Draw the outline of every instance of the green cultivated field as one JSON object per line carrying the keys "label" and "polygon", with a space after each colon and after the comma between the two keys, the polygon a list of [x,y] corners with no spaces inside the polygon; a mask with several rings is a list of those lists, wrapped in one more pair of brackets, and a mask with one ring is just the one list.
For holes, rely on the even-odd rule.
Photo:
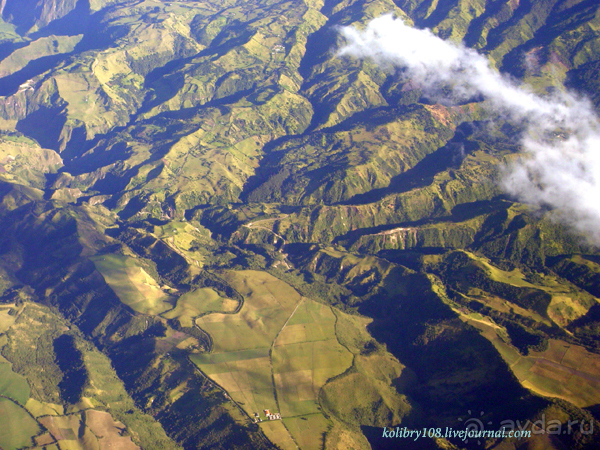
{"label": "green cultivated field", "polygon": [[[214,343],[213,353],[190,356],[192,360],[214,381],[222,387],[252,416],[257,411],[265,421],[261,425],[268,437],[283,448],[294,448],[292,438],[301,448],[316,449],[322,446],[323,433],[328,429],[329,421],[321,414],[317,400],[319,391],[328,379],[345,371],[352,363],[352,354],[339,344],[335,332],[336,318],[330,307],[302,297],[287,284],[264,272],[250,271],[234,272],[226,272],[224,277],[244,298],[244,305],[238,314],[208,314],[195,322],[212,336]],[[284,428],[281,423],[266,422],[263,409],[282,413]],[[307,424],[312,429],[312,433],[305,433]]]}
{"label": "green cultivated field", "polygon": [[319,391],[328,379],[345,371],[352,363],[352,354],[338,342],[335,332],[335,316],[330,307],[306,299],[300,304],[275,342],[272,353],[273,369],[278,399],[282,414],[286,417],[319,413],[319,407],[316,399]]}
{"label": "green cultivated field", "polygon": [[10,363],[0,363],[0,395],[11,398],[21,405],[25,405],[30,395],[30,387],[26,379],[22,376],[13,372]]}
{"label": "green cultivated field", "polygon": [[295,290],[285,283],[264,272],[252,271],[243,271],[239,272],[228,272],[223,276],[245,299],[244,305],[238,314],[212,314],[202,317],[196,321],[197,325],[206,331],[212,336],[214,344],[213,353],[218,353],[260,348],[270,348],[273,341],[301,299],[301,297]]}
{"label": "green cultivated field", "polygon": [[312,415],[288,418],[283,419],[286,427],[292,435],[300,448],[303,449],[323,449],[324,435],[330,427],[330,421],[324,417],[322,413]]}
{"label": "green cultivated field", "polygon": [[123,303],[140,313],[155,315],[162,313],[172,308],[169,295],[163,292],[155,280],[138,263],[135,258],[113,254],[108,254],[91,258],[106,281]]}
{"label": "green cultivated field", "polygon": [[32,445],[32,437],[38,434],[41,430],[37,422],[21,407],[9,399],[4,398],[0,398],[0,448],[7,450],[15,450],[24,447],[28,447]]}

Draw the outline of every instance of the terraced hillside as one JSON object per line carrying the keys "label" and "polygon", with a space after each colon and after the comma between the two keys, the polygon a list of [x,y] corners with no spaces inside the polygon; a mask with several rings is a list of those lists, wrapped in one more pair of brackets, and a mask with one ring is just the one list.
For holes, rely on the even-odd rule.
{"label": "terraced hillside", "polygon": [[[523,439],[496,437],[474,444],[452,436],[402,441],[402,448],[427,449],[498,448],[595,449],[600,439],[600,261],[594,192],[598,192],[595,154],[576,146],[598,136],[600,41],[600,7],[593,0],[287,0],[5,0],[0,3],[0,365],[0,448],[95,449],[119,448],[250,449],[386,449],[399,444],[381,436],[384,427],[463,429],[470,418],[496,430],[506,421],[525,423],[533,435]],[[418,64],[391,56],[404,42],[362,53],[345,46],[388,13],[393,33],[406,26],[430,30],[417,36],[434,45],[416,53]],[[473,88],[480,72],[514,94],[508,101]],[[436,46],[463,57],[444,79],[445,58],[428,73]],[[577,175],[554,182],[535,168],[549,160],[556,175]],[[507,183],[520,167],[528,182],[508,190]],[[539,105],[520,117],[508,102]],[[538,112],[546,104],[559,120]],[[589,186],[570,197],[569,186]],[[574,419],[582,426],[562,434]]]}

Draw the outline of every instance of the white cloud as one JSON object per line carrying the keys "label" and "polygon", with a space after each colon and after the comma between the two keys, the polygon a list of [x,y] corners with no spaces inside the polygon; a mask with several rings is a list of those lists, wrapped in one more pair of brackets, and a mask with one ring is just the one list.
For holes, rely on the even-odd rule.
{"label": "white cloud", "polygon": [[493,69],[485,57],[473,50],[439,38],[429,31],[412,28],[399,19],[386,15],[371,21],[363,32],[351,27],[340,28],[348,43],[338,54],[362,58],[370,58],[383,65],[393,65],[404,69],[408,77],[419,82],[425,91],[435,92],[441,86],[450,87],[454,97],[462,99],[482,96],[491,107],[506,119],[527,126],[522,141],[523,149],[528,153],[527,157],[507,168],[501,181],[504,190],[524,202],[539,206],[550,206],[561,221],[587,236],[592,243],[600,246],[600,122],[590,103],[569,92],[557,93],[547,97],[538,96],[509,77]]}

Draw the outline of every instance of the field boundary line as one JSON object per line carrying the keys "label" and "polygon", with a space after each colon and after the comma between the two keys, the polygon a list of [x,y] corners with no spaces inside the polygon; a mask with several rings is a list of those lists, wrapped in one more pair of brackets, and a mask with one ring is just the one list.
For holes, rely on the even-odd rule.
{"label": "field boundary line", "polygon": [[[281,333],[295,313],[300,305],[305,301],[305,297],[301,296],[300,300],[296,306],[274,338],[271,344],[269,351],[269,360],[272,378],[273,391],[276,405],[281,414],[281,408],[279,402],[277,393],[277,389],[274,374],[273,362],[272,353],[275,347],[275,343]],[[291,439],[294,443],[298,449],[300,448],[294,437],[285,424],[282,419],[282,424],[288,433]]]}
{"label": "field boundary line", "polygon": [[[233,398],[222,386],[212,379],[206,374],[190,359],[190,355],[186,355],[186,359],[192,366],[194,374],[198,373],[200,377],[205,380],[224,394],[226,401],[233,403],[247,420],[252,424],[254,423],[252,418],[249,413],[245,411],[243,407],[235,400]],[[274,444],[264,433],[264,431],[258,426],[258,430],[251,430],[254,432],[266,443]]]}

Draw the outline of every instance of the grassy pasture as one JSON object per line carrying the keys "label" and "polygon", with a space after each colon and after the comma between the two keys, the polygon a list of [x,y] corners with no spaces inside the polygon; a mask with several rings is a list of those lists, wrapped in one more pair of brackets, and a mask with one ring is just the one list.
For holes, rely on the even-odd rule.
{"label": "grassy pasture", "polygon": [[286,417],[319,413],[317,398],[318,392],[328,379],[345,371],[352,363],[352,354],[338,342],[335,332],[335,316],[330,307],[306,299],[298,307],[275,341],[272,356],[274,377],[281,413]]}
{"label": "grassy pasture", "polygon": [[350,428],[346,425],[334,419],[334,426],[327,432],[325,442],[325,448],[329,450],[344,450],[348,449],[361,450],[371,450],[371,446],[365,436],[358,430]]}
{"label": "grassy pasture", "polygon": [[239,306],[237,301],[219,296],[217,292],[210,288],[201,288],[187,293],[181,296],[177,301],[176,307],[174,309],[162,314],[162,316],[168,319],[178,319],[182,326],[187,327],[192,327],[194,318],[212,312],[233,312]]}
{"label": "grassy pasture", "polygon": [[196,320],[197,325],[210,334],[214,344],[213,353],[192,355],[191,359],[212,379],[221,386],[250,414],[267,409],[276,410],[276,403],[273,391],[271,364],[269,353],[273,341],[301,299],[300,295],[287,284],[264,272],[244,271],[240,272],[227,272],[224,276],[227,280],[244,298],[244,303],[240,311],[236,314],[215,313],[206,315]]}
{"label": "grassy pasture", "polygon": [[0,398],[0,448],[7,450],[15,450],[24,447],[28,447],[32,445],[32,438],[39,433],[41,429],[36,421],[21,407],[9,399],[4,398]]}
{"label": "grassy pasture", "polygon": [[278,420],[274,421],[263,421],[261,424],[261,429],[269,439],[277,445],[283,450],[297,450],[298,446],[292,438],[290,433],[282,421]]}
{"label": "grassy pasture", "polygon": [[238,314],[212,314],[204,316],[196,320],[197,325],[210,334],[214,342],[214,353],[218,353],[257,348],[270,348],[273,341],[302,297],[289,285],[264,272],[252,271],[246,271],[234,272],[226,272],[223,276],[244,298],[244,304]]}
{"label": "grassy pasture", "polygon": [[171,297],[162,290],[156,281],[138,263],[135,258],[113,254],[108,254],[91,258],[106,281],[123,303],[140,313],[154,315],[160,314],[172,308],[170,301]]}
{"label": "grassy pasture", "polygon": [[323,448],[324,438],[325,434],[330,426],[330,422],[321,414],[316,414],[300,417],[284,418],[285,425],[294,438],[300,448],[308,450],[318,450]]}
{"label": "grassy pasture", "polygon": [[32,398],[30,398],[25,405],[25,407],[33,416],[37,418],[41,416],[52,415],[64,415],[64,406],[55,404],[41,402]]}
{"label": "grassy pasture", "polygon": [[580,298],[582,295],[578,295],[574,293],[569,293],[563,294],[559,293],[552,296],[552,300],[548,307],[548,316],[557,323],[562,326],[567,326],[569,323],[586,314],[589,309],[589,302],[582,302]]}
{"label": "grassy pasture", "polygon": [[[162,226],[154,226],[154,235],[155,235],[173,248],[182,253],[193,267],[199,267],[203,265],[203,261],[206,257],[203,253],[193,250],[194,246],[203,241],[210,240],[210,232],[197,223],[193,225],[188,222],[172,221]],[[189,149],[185,150],[184,155],[188,154]]]}
{"label": "grassy pasture", "polygon": [[12,371],[11,363],[0,363],[0,395],[8,397],[14,400],[21,405],[25,405],[29,399],[30,393],[30,387],[26,379],[22,376]]}
{"label": "grassy pasture", "polygon": [[[393,384],[403,373],[405,369],[395,357],[382,348],[377,348],[366,328],[371,319],[351,315],[335,310],[337,318],[336,331],[339,340],[354,354],[353,367],[343,375],[328,382],[322,389],[320,394],[321,404],[326,411],[346,424],[352,424],[358,429],[359,424],[380,427],[399,424],[403,416],[409,412],[411,407],[404,396],[398,393]],[[369,448],[364,437],[353,432],[343,431],[338,427],[334,426],[327,436],[329,444],[334,448],[343,448],[337,444],[333,446],[334,436],[355,448]],[[404,377],[406,381],[410,374]]]}
{"label": "grassy pasture", "polygon": [[525,276],[520,269],[516,268],[509,272],[498,268],[489,263],[489,261],[485,258],[466,251],[464,251],[470,258],[482,264],[487,270],[493,280],[518,287],[539,288],[541,287],[530,283],[525,280]]}
{"label": "grassy pasture", "polygon": [[493,309],[503,313],[514,313],[531,319],[549,326],[553,326],[549,319],[542,316],[538,313],[534,311],[528,310],[506,300],[496,296],[480,291],[480,295],[477,295],[476,299]]}
{"label": "grassy pasture", "polygon": [[227,391],[232,398],[243,407],[248,414],[261,413],[263,409],[275,409],[276,403],[273,392],[271,365],[268,349],[259,349],[264,356],[250,354],[249,351],[235,352],[228,354],[216,354],[215,358],[211,360],[210,355],[190,355],[191,360],[203,370],[205,374]]}

